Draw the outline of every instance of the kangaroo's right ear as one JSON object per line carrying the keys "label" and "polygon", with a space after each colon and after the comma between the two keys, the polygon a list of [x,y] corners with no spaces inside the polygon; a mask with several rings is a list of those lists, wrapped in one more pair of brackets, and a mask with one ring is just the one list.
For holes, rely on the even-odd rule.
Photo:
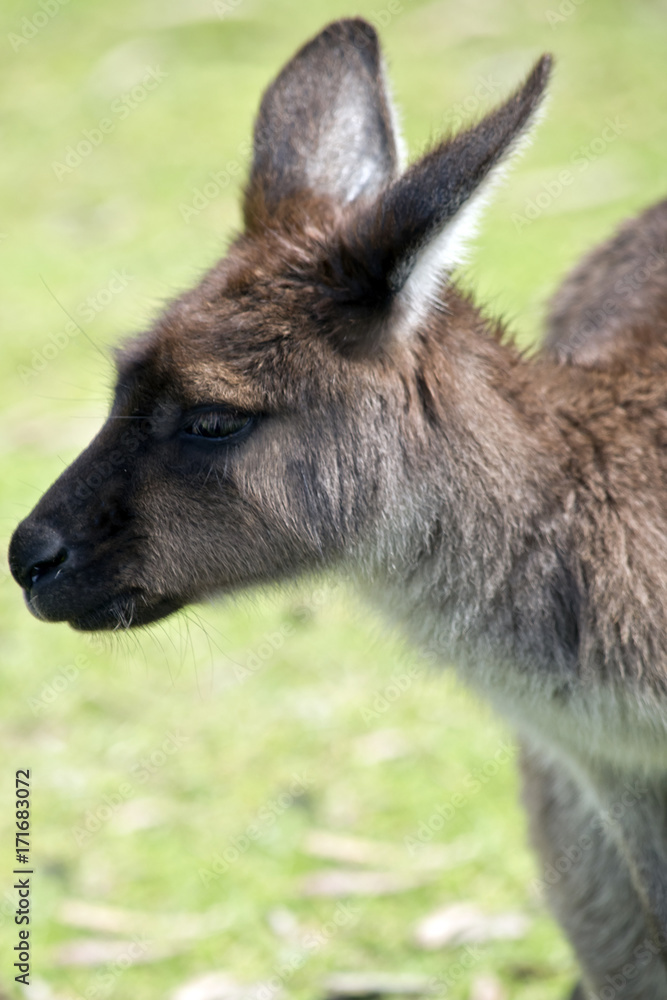
{"label": "kangaroo's right ear", "polygon": [[512,153],[522,146],[538,113],[550,74],[551,56],[545,54],[535,65],[524,82],[511,96],[466,131],[446,137],[390,184],[372,205],[362,204],[352,213],[337,245],[333,242],[322,286],[329,284],[330,306],[324,298],[319,308],[323,328],[342,351],[364,353],[375,350],[380,338],[391,336],[406,340],[417,330],[429,312],[441,307],[447,278],[462,261],[462,253],[490,184],[505,168]]}
{"label": "kangaroo's right ear", "polygon": [[244,205],[246,229],[252,229],[273,213],[282,200],[305,192],[331,199],[341,204],[352,202],[363,195],[374,197],[396,176],[399,168],[398,142],[392,109],[385,84],[378,37],[371,25],[360,19],[344,19],[331,24],[298,51],[265,92],[255,125],[253,160]]}

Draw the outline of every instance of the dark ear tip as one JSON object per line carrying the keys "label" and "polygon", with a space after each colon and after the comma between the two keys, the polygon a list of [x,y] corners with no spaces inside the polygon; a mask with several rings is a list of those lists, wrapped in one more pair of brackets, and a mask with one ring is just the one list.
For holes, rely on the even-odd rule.
{"label": "dark ear tip", "polygon": [[545,88],[551,76],[554,63],[554,56],[550,53],[544,53],[539,59],[531,71],[530,78],[533,78],[535,84],[541,89]]}
{"label": "dark ear tip", "polygon": [[360,18],[342,18],[327,25],[316,37],[331,39],[333,41],[367,49],[379,50],[379,39],[376,30],[367,20]]}
{"label": "dark ear tip", "polygon": [[333,22],[327,27],[331,29],[339,28],[342,32],[356,35],[362,34],[369,39],[377,39],[377,32],[370,22],[359,16],[354,18],[343,18]]}
{"label": "dark ear tip", "polygon": [[549,53],[544,53],[533,66],[525,80],[518,88],[510,102],[511,103],[518,98],[518,102],[515,106],[517,110],[522,109],[520,114],[530,116],[541,103],[551,75],[553,64],[553,56]]}

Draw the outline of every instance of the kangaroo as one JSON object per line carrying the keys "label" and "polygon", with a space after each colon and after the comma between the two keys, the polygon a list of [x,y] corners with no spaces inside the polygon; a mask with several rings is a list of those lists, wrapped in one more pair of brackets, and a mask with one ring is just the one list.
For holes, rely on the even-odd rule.
{"label": "kangaroo", "polygon": [[264,93],[256,122],[252,160],[243,202],[243,229],[224,258],[117,356],[118,377],[110,416],[93,442],[48,491],[12,536],[9,564],[32,614],[87,630],[142,627],[204,597],[325,570],[347,574],[370,602],[498,708],[519,735],[527,807],[548,901],[576,951],[584,975],[572,998],[665,1000],[667,990],[667,202],[629,224],[572,272],[552,304],[545,346],[529,358],[515,347],[503,324],[488,317],[454,281],[484,199],[535,122],[550,72],[550,57],[542,57],[516,92],[469,129],[443,139],[406,169],[375,30],[357,19],[334,22],[299,50]]}

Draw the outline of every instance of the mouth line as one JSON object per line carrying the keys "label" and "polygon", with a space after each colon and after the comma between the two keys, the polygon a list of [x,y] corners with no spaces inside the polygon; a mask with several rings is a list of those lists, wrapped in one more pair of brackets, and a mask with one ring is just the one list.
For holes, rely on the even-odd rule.
{"label": "mouth line", "polygon": [[65,609],[56,619],[39,607],[38,596],[24,589],[24,599],[28,609],[39,621],[50,623],[57,622],[65,622],[78,631],[127,631],[133,628],[143,627],[169,615],[183,606],[183,600],[173,596],[157,596],[151,599],[142,588],[132,588],[109,597],[92,606],[80,609]]}
{"label": "mouth line", "polygon": [[34,600],[35,595],[31,593],[31,589],[23,588],[23,595],[26,606],[31,614],[40,621],[48,622],[49,620],[39,609]]}
{"label": "mouth line", "polygon": [[98,605],[82,614],[70,616],[67,620],[69,625],[77,631],[102,631],[123,632],[146,626],[166,616],[179,608],[182,603],[172,598],[161,597],[149,602],[143,591],[131,591],[117,595],[111,600]]}

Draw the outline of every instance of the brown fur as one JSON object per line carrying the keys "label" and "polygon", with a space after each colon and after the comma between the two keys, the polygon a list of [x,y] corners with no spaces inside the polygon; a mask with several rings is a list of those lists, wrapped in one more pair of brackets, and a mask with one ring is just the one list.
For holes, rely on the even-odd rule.
{"label": "brown fur", "polygon": [[[667,785],[664,778],[667,727],[667,335],[664,205],[631,223],[568,278],[554,303],[546,348],[532,359],[519,354],[501,325],[489,319],[453,282],[458,233],[480,189],[525,133],[540,102],[551,64],[544,57],[511,98],[467,132],[443,141],[402,174],[376,34],[361,20],[332,24],[297,54],[267,91],[258,116],[254,159],[245,199],[245,231],[196,288],[175,300],[147,334],[121,350],[113,411],[97,438],[45,495],[11,540],[10,563],[33,614],[84,629],[142,626],[204,596],[324,569],[347,569],[365,592],[422,645],[488,696],[516,726],[525,745],[526,802],[542,863],[554,866],[573,840],[590,830],[591,845],[547,893],[581,960],[587,988],[627,999],[667,997]],[[611,826],[598,820],[626,797],[628,781],[640,789]],[[207,427],[232,427],[231,438],[203,439],[201,417]],[[636,977],[618,970],[635,962]],[[637,277],[652,254],[647,278]]]}
{"label": "brown fur", "polygon": [[621,365],[627,365],[626,355],[633,349],[652,352],[667,340],[667,200],[645,210],[642,215],[623,224],[613,238],[587,255],[576,267],[559,289],[551,305],[545,347],[561,360],[594,365],[618,357]]}

